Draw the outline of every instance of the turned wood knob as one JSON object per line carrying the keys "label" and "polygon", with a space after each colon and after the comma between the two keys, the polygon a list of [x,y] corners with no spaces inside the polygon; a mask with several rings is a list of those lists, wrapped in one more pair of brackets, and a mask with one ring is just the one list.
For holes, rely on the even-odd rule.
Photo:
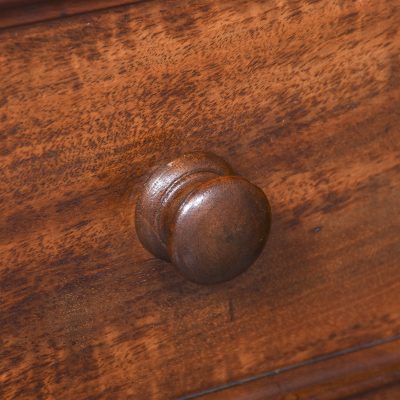
{"label": "turned wood knob", "polygon": [[139,196],[136,209],[136,227],[138,236],[143,245],[155,256],[173,263],[183,276],[194,282],[205,284],[217,283],[231,279],[245,270],[253,263],[260,253],[266,241],[270,227],[271,215],[269,203],[262,190],[245,179],[235,174],[230,166],[222,159],[212,154],[199,152],[185,155],[157,169],[147,180],[143,191]]}

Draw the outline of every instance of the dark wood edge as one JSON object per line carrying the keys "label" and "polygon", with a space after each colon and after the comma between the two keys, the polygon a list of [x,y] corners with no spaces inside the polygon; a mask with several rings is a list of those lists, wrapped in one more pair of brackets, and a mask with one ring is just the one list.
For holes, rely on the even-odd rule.
{"label": "dark wood edge", "polygon": [[183,396],[180,400],[198,399],[211,400],[233,399],[238,400],[262,400],[267,398],[270,400],[286,398],[307,399],[311,398],[326,399],[338,399],[371,391],[400,381],[400,335],[380,340],[361,346],[320,357],[231,383],[199,392]]}
{"label": "dark wood edge", "polygon": [[0,0],[0,29],[8,28],[69,16],[105,9],[113,7],[141,2],[146,0],[52,0]]}

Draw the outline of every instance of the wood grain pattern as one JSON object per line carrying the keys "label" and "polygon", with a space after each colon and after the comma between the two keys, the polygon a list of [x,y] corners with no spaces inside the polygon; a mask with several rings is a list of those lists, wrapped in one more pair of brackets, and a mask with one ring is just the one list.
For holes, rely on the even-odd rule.
{"label": "wood grain pattern", "polygon": [[[400,334],[399,284],[400,118],[399,1],[221,1],[202,0],[181,3],[158,1],[0,32],[0,294],[0,397],[32,399],[160,399],[175,398],[326,354]],[[183,280],[168,263],[155,260],[140,246],[134,230],[134,200],[149,170],[185,152],[208,150],[226,159],[234,169],[268,193],[274,218],[267,247],[251,270],[228,283],[205,288]]]}
{"label": "wood grain pattern", "polygon": [[396,383],[379,387],[374,390],[369,391],[364,393],[360,393],[349,398],[348,400],[392,400],[397,398],[400,391],[400,385],[398,382]]}
{"label": "wood grain pattern", "polygon": [[210,389],[202,395],[196,396],[196,399],[209,400],[253,400],[308,399],[328,400],[347,399],[357,400],[372,399],[383,399],[391,393],[390,400],[398,397],[399,390],[398,385],[400,381],[400,340],[396,339],[385,343],[377,344],[370,347],[348,352],[341,354],[331,354],[321,359],[309,360],[302,364],[291,366],[288,370],[272,371],[262,377],[255,377],[246,382],[238,382],[230,388],[218,388]]}
{"label": "wood grain pattern", "polygon": [[123,5],[136,3],[142,0],[0,0],[0,29],[8,28],[28,24],[64,17],[100,10]]}

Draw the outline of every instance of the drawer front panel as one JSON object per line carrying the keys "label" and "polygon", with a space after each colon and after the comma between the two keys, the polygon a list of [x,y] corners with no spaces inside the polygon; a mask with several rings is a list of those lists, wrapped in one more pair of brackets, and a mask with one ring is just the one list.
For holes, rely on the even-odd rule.
{"label": "drawer front panel", "polygon": [[[390,341],[400,333],[399,284],[400,273],[399,158],[400,95],[399,8],[396,1],[357,1],[349,3],[326,1],[201,1],[183,3],[154,1],[0,32],[0,211],[0,344],[1,398],[176,398],[321,356],[378,341]],[[201,286],[186,281],[167,263],[155,259],[139,245],[134,226],[134,201],[151,169],[186,152],[212,150],[267,193],[272,207],[272,226],[268,246],[251,269],[228,284]]]}

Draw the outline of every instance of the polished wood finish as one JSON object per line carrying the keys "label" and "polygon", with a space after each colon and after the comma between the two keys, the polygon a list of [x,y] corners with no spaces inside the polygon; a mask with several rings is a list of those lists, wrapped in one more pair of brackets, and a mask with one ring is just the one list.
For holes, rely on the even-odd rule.
{"label": "polished wood finish", "polygon": [[397,385],[400,381],[400,341],[399,338],[384,343],[376,343],[369,347],[347,352],[331,354],[292,366],[286,370],[272,371],[245,380],[232,383],[229,387],[211,388],[202,394],[198,393],[195,398],[201,400],[266,400],[275,400],[288,399],[307,400],[311,399],[326,400],[349,399],[355,400],[378,399],[384,399],[387,393],[391,393],[391,400],[397,398],[399,391]]}
{"label": "polished wood finish", "polygon": [[135,3],[141,0],[0,0],[0,29],[3,29],[43,21],[71,16],[84,13],[96,11],[118,6]]}
{"label": "polished wood finish", "polygon": [[271,210],[267,199],[262,190],[236,174],[226,162],[211,153],[197,152],[184,155],[160,167],[150,176],[137,200],[136,213],[136,229],[140,240],[149,251],[157,257],[172,262],[184,277],[194,282],[204,284],[220,283],[231,279],[243,272],[256,260],[265,244],[271,226]]}
{"label": "polished wood finish", "polygon": [[[400,332],[399,287],[400,278],[399,151],[400,144],[399,10],[397,1],[229,1],[163,2],[156,1],[0,32],[0,212],[0,398],[115,399],[164,399],[182,396],[336,352],[395,336]],[[230,282],[212,286],[195,285],[181,277],[170,264],[152,258],[140,245],[134,229],[134,201],[151,169],[186,152],[208,150],[223,157],[233,168],[267,193],[274,215],[266,250],[249,270]]]}
{"label": "polished wood finish", "polygon": [[399,380],[397,382],[389,385],[380,386],[373,390],[364,393],[360,393],[351,397],[345,400],[392,400],[398,398],[400,391],[400,385]]}

